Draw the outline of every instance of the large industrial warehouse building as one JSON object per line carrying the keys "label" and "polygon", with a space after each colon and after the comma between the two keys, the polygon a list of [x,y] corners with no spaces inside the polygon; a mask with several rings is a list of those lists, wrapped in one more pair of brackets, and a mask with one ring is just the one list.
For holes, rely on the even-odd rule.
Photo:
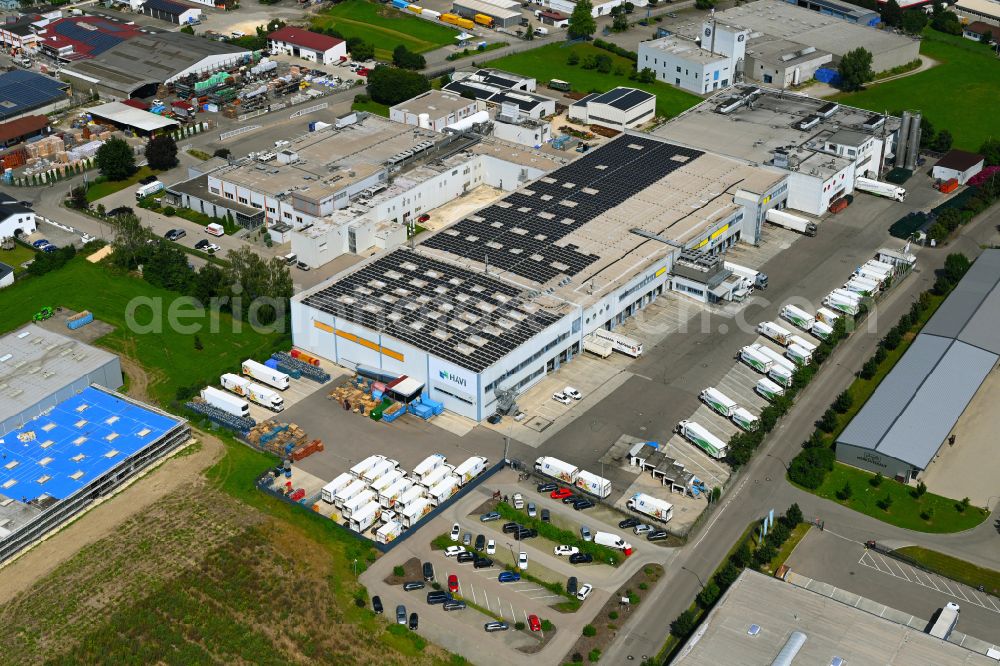
{"label": "large industrial warehouse building", "polygon": [[985,250],[955,290],[940,307],[901,359],[837,440],[837,457],[841,462],[906,481],[916,478],[933,460],[984,380],[1000,360],[1000,250]]}
{"label": "large industrial warehouse building", "polygon": [[0,437],[15,429],[93,384],[116,390],[123,385],[123,378],[119,360],[116,355],[32,324],[0,338]]}
{"label": "large industrial warehouse building", "polygon": [[103,496],[110,494],[124,482],[188,439],[191,431],[184,420],[97,386],[92,386],[58,403],[0,440],[3,464],[0,468],[0,564],[21,551]]}
{"label": "large industrial warehouse building", "polygon": [[447,227],[414,248],[395,250],[363,263],[292,299],[294,343],[298,347],[351,368],[360,364],[423,380],[433,397],[451,411],[479,421],[496,409],[496,388],[523,390],[580,353],[584,336],[599,328],[611,329],[646,306],[670,286],[672,262],[685,249],[717,254],[741,238],[756,243],[766,209],[783,203],[787,195],[786,175],[643,135],[625,134],[520,188],[499,201]]}

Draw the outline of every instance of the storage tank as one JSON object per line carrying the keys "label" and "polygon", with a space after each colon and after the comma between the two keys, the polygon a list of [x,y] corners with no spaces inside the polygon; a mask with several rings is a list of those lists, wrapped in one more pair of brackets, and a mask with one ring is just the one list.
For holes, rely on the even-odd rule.
{"label": "storage tank", "polygon": [[920,146],[921,132],[920,126],[922,115],[918,112],[911,115],[908,137],[907,153],[905,162],[906,168],[912,171],[916,170],[916,164]]}
{"label": "storage tank", "polygon": [[909,133],[909,126],[911,114],[907,111],[903,111],[901,123],[899,130],[898,129],[895,151],[895,168],[904,168],[907,149],[907,144]]}

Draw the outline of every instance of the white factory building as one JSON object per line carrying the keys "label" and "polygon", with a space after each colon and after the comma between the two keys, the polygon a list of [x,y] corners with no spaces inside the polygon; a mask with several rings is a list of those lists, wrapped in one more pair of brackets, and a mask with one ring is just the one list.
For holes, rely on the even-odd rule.
{"label": "white factory building", "polygon": [[344,40],[313,32],[302,28],[290,26],[285,26],[268,35],[271,54],[277,54],[282,53],[298,57],[308,61],[329,65],[338,63],[347,57],[347,46]]}
{"label": "white factory building", "polygon": [[699,43],[692,40],[672,35],[639,44],[637,66],[639,70],[650,68],[658,79],[697,94],[702,94],[727,87],[736,82],[737,67],[745,58],[749,30],[706,20],[702,27]]}
{"label": "white factory building", "polygon": [[478,101],[466,98],[457,93],[441,90],[431,90],[400,103],[390,108],[389,119],[395,122],[432,129],[440,133],[446,127],[471,116],[478,111]]}
{"label": "white factory building", "polygon": [[653,119],[655,115],[656,98],[653,94],[634,88],[618,87],[604,93],[594,93],[586,96],[571,105],[568,111],[569,118],[580,123],[597,125],[618,130],[636,128]]}
{"label": "white factory building", "polygon": [[787,175],[630,131],[565,165],[525,182],[502,199],[438,231],[415,246],[381,253],[292,298],[294,346],[349,368],[362,364],[424,381],[431,396],[451,411],[479,422],[497,409],[497,388],[522,391],[582,352],[584,337],[599,329],[613,329],[671,288],[673,260],[682,252],[696,251],[703,256],[716,256],[742,239],[756,243],[766,209],[782,204],[787,196]]}

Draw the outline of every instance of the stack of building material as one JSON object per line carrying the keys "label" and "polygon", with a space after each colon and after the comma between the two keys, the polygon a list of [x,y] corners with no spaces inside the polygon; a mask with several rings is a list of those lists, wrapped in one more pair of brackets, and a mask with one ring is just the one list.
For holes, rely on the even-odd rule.
{"label": "stack of building material", "polygon": [[278,423],[272,419],[264,422],[250,429],[246,438],[250,444],[260,449],[282,457],[290,455],[294,449],[304,442],[307,434],[298,426],[293,424]]}
{"label": "stack of building material", "polygon": [[298,446],[292,450],[291,455],[292,460],[297,462],[317,452],[325,450],[321,440],[317,439],[307,444]]}

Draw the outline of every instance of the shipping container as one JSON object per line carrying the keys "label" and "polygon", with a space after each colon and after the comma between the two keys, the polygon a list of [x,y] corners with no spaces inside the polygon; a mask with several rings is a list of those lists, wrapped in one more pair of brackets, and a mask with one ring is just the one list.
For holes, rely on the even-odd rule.
{"label": "shipping container", "polygon": [[333,503],[337,493],[349,486],[350,484],[356,482],[350,473],[346,472],[341,474],[322,488],[321,493],[321,498],[324,502]]}
{"label": "shipping container", "polygon": [[434,486],[428,489],[427,496],[433,505],[438,506],[446,501],[456,493],[460,489],[461,485],[458,477],[452,475],[448,475]]}
{"label": "shipping container", "polygon": [[350,470],[351,475],[358,479],[361,479],[362,475],[381,461],[385,460],[385,456],[377,454],[373,454],[353,466]]}
{"label": "shipping container", "polygon": [[488,463],[488,459],[480,456],[473,456],[455,468],[454,475],[459,479],[460,485],[465,485],[486,470]]}
{"label": "shipping container", "polygon": [[724,417],[728,418],[737,407],[737,403],[729,398],[716,388],[710,387],[703,390],[699,397],[705,404]]}
{"label": "shipping container", "polygon": [[407,505],[402,511],[399,516],[404,527],[411,529],[422,518],[434,508],[429,498],[422,497]]}
{"label": "shipping container", "polygon": [[381,492],[392,485],[397,481],[404,477],[404,471],[394,468],[380,476],[368,485],[370,488],[377,493],[381,494]]}
{"label": "shipping container", "polygon": [[581,470],[578,474],[574,484],[576,488],[603,499],[608,497],[612,490],[612,485],[610,481],[585,470]]}
{"label": "shipping container", "polygon": [[382,525],[376,532],[376,543],[387,544],[391,542],[401,535],[402,531],[402,524],[396,521],[390,521]]}
{"label": "shipping container", "polygon": [[367,485],[362,481],[356,480],[334,494],[334,502],[335,506],[342,508],[344,504],[360,494],[368,490]]}
{"label": "shipping container", "polygon": [[391,485],[379,492],[379,502],[385,508],[393,508],[396,504],[397,500],[405,493],[413,487],[414,483],[412,479],[404,476],[398,479]]}
{"label": "shipping container", "polygon": [[438,483],[449,475],[454,471],[454,467],[450,464],[444,463],[433,470],[420,479],[419,482],[423,487],[429,489]]}
{"label": "shipping container", "polygon": [[615,347],[613,343],[607,340],[590,335],[584,337],[583,346],[584,351],[589,352],[601,358],[608,358],[613,352]]}
{"label": "shipping container", "polygon": [[381,506],[376,501],[372,501],[352,512],[350,519],[350,529],[358,533],[362,533],[375,524],[381,514],[382,510]]}
{"label": "shipping container", "polygon": [[165,186],[163,183],[157,180],[150,183],[144,184],[138,187],[135,192],[135,198],[137,202],[144,198],[163,190]]}
{"label": "shipping container", "polygon": [[627,508],[666,523],[672,518],[672,504],[664,500],[650,496],[644,493],[636,493],[626,503]]}
{"label": "shipping container", "polygon": [[573,484],[580,472],[579,468],[573,465],[552,457],[539,457],[535,462],[534,467],[535,471],[546,475],[559,481],[569,484]]}
{"label": "shipping container", "polygon": [[476,13],[473,18],[474,22],[478,24],[489,28],[493,27],[494,19],[487,15]]}
{"label": "shipping container", "polygon": [[419,482],[429,473],[446,462],[446,457],[442,454],[436,453],[429,456],[419,463],[413,470],[413,476]]}

